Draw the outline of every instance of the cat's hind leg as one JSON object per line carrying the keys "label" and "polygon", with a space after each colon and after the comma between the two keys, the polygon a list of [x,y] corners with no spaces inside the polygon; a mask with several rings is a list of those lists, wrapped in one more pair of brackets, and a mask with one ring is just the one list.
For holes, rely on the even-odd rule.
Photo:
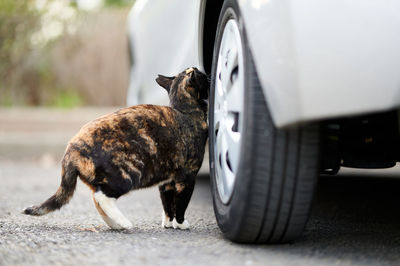
{"label": "cat's hind leg", "polygon": [[175,211],[174,199],[175,189],[175,184],[176,183],[172,182],[171,183],[165,184],[159,186],[160,196],[162,203],[163,207],[162,220],[162,228],[171,228],[173,227],[172,222],[174,217]]}
{"label": "cat's hind leg", "polygon": [[116,198],[109,197],[104,194],[99,188],[97,191],[93,193],[93,198],[95,206],[98,211],[100,215],[108,226],[113,229],[132,229],[132,224],[121,212],[118,208],[115,203],[116,202]]}
{"label": "cat's hind leg", "polygon": [[175,207],[176,209],[175,214],[175,218],[173,221],[173,227],[176,229],[180,229],[184,230],[189,229],[190,225],[184,217],[184,215],[192,195],[194,189],[195,181],[196,180],[190,180],[192,179],[182,182],[176,182],[175,187],[176,191],[175,192]]}

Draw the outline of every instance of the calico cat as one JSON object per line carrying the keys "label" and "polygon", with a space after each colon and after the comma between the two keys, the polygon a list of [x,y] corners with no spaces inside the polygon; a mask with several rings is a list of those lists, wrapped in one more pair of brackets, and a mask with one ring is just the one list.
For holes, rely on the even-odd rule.
{"label": "calico cat", "polygon": [[23,213],[31,215],[43,215],[60,208],[69,201],[74,192],[78,177],[91,188],[96,209],[107,225],[113,229],[128,229],[132,227],[131,223],[119,210],[115,204],[116,199],[132,190],[158,185],[164,211],[162,226],[183,229],[188,229],[189,223],[183,218],[194,188],[196,176],[202,163],[208,131],[207,120],[207,105],[205,101],[208,93],[209,83],[206,75],[195,68],[190,68],[173,77],[167,77],[160,75],[156,80],[158,84],[167,90],[170,101],[170,106],[140,105],[129,107],[101,117],[83,126],[76,136],[71,139],[67,147],[62,161],[61,184],[56,193],[40,205],[26,208]]}

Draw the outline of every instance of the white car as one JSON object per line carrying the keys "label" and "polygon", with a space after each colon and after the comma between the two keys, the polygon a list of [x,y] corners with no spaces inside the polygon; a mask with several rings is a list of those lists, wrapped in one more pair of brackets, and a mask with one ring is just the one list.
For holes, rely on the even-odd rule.
{"label": "white car", "polygon": [[185,0],[137,0],[129,16],[128,25],[132,63],[128,105],[140,103],[167,104],[167,95],[154,81],[157,74],[174,75],[188,67],[197,67],[211,76],[211,84],[209,94],[209,132],[210,170],[214,208],[218,224],[226,237],[237,242],[264,243],[278,243],[292,241],[302,233],[308,217],[318,173],[335,174],[341,166],[364,168],[379,168],[392,167],[400,158],[399,116],[397,111],[400,105],[400,1],[394,0],[236,0]]}

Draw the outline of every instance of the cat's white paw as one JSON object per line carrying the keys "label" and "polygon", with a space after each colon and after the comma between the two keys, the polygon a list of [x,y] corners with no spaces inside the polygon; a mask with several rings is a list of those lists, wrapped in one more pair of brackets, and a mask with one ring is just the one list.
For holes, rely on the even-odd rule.
{"label": "cat's white paw", "polygon": [[117,207],[115,203],[116,199],[114,198],[107,197],[102,191],[94,192],[95,205],[101,216],[108,226],[112,229],[119,230],[128,229],[132,229],[133,227],[132,223],[123,215]]}
{"label": "cat's white paw", "polygon": [[132,223],[129,220],[125,219],[124,220],[120,220],[119,219],[118,224],[121,228],[118,229],[126,229],[128,230],[133,228],[133,227]]}
{"label": "cat's white paw", "polygon": [[125,218],[126,219],[122,219],[114,220],[107,216],[102,216],[103,219],[110,228],[116,230],[128,230],[133,228],[133,226],[131,222]]}
{"label": "cat's white paw", "polygon": [[170,221],[170,218],[166,215],[165,215],[163,211],[162,216],[162,228],[169,228],[173,227],[172,221]]}
{"label": "cat's white paw", "polygon": [[173,228],[175,229],[188,230],[190,227],[190,225],[187,220],[184,220],[181,224],[177,222],[175,218],[174,219],[172,223]]}

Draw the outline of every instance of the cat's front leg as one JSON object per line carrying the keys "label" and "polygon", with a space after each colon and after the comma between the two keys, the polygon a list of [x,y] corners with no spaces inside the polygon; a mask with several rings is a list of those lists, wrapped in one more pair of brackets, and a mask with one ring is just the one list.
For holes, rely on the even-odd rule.
{"label": "cat's front leg", "polygon": [[175,191],[175,184],[176,183],[172,182],[171,183],[165,184],[159,186],[160,196],[163,205],[162,222],[162,228],[171,228],[173,227],[172,222],[174,217],[175,211],[174,197]]}
{"label": "cat's front leg", "polygon": [[175,214],[175,218],[173,221],[173,227],[176,229],[180,229],[184,230],[189,229],[190,225],[186,219],[185,221],[184,215],[192,195],[194,188],[195,182],[194,178],[190,179],[183,182],[176,182],[175,187],[175,207],[176,209]]}

